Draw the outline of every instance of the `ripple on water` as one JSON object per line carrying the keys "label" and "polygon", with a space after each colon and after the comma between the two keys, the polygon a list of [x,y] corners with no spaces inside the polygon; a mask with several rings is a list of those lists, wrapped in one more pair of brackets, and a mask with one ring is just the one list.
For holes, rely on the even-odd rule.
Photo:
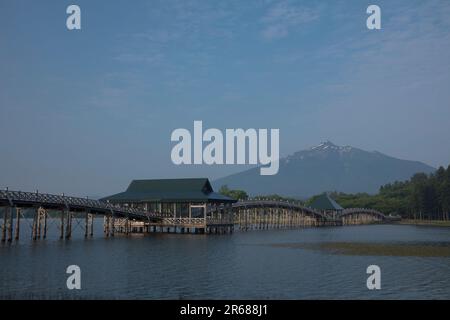
{"label": "ripple on water", "polygon": [[[38,299],[49,298],[77,299],[81,298],[98,299],[284,299],[406,298],[419,299],[450,299],[450,260],[449,255],[450,233],[442,229],[387,225],[308,229],[237,232],[230,236],[219,236],[151,234],[147,236],[103,238],[102,224],[99,220],[95,239],[84,240],[83,229],[69,241],[59,241],[56,236],[47,240],[34,243],[24,236],[21,245],[0,246],[0,297],[8,297]],[[70,293],[65,287],[67,276],[66,267],[77,263],[82,269],[82,291]],[[378,264],[382,269],[382,290],[375,292],[366,289],[366,267],[371,264]]]}

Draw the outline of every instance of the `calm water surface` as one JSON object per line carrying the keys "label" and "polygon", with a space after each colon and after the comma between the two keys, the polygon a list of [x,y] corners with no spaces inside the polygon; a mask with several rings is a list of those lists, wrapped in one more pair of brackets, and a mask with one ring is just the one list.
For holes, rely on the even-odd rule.
{"label": "calm water surface", "polygon": [[[202,235],[152,234],[145,236],[140,235],[127,238],[119,236],[107,239],[102,237],[101,222],[96,222],[96,238],[83,240],[81,223],[74,232],[74,238],[69,241],[60,241],[56,239],[57,222],[53,224],[54,231],[48,240],[32,243],[25,233],[20,244],[0,245],[0,298],[48,299],[53,298],[80,299],[227,299],[383,299],[450,299],[450,228],[443,228],[389,225],[360,226],[288,230],[237,232],[232,235],[206,236]],[[69,291],[66,287],[66,267],[73,264],[80,266],[82,274],[82,290]],[[366,288],[366,267],[372,264],[381,266],[382,290],[370,291]],[[333,243],[356,246],[360,250],[352,251],[333,250]],[[438,248],[431,256],[423,256],[423,247]],[[371,245],[367,253],[363,254],[365,244]],[[402,254],[402,246],[408,249]],[[386,245],[386,256],[382,251]]]}

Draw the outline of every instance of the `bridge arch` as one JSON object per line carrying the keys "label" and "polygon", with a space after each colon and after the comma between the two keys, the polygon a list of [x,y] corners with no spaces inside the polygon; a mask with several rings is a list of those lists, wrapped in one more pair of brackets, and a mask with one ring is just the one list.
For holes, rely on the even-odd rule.
{"label": "bridge arch", "polygon": [[237,202],[232,205],[234,216],[234,222],[241,230],[258,229],[267,229],[290,228],[306,226],[321,226],[327,224],[327,217],[320,212],[297,204],[287,202],[270,200],[246,200]]}
{"label": "bridge arch", "polygon": [[364,208],[353,208],[349,209],[345,209],[340,213],[339,217],[342,221],[342,225],[354,225],[367,224],[378,223],[386,221],[387,217],[382,213],[376,210]]}

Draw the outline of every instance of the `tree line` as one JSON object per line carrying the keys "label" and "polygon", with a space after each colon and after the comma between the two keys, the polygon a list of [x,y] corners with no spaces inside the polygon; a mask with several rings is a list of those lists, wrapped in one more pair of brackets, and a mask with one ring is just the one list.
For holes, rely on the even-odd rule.
{"label": "tree line", "polygon": [[[237,200],[247,200],[250,198],[247,192],[243,190],[235,189],[230,189],[227,185],[223,185],[219,190],[219,193]],[[269,195],[261,195],[255,196],[250,199],[255,200],[264,200],[281,201],[299,204],[305,204],[301,200],[291,197],[287,197],[276,194],[271,194]]]}
{"label": "tree line", "polygon": [[[417,173],[410,179],[406,181],[398,181],[381,186],[378,193],[374,195],[363,193],[350,194],[339,192],[331,192],[330,196],[344,208],[368,208],[377,210],[385,214],[398,215],[406,219],[431,220],[442,220],[446,221],[450,220],[450,166],[447,169],[441,167],[435,172],[428,175],[424,173]],[[246,200],[250,197],[244,190],[231,190],[226,186],[222,186],[219,192],[223,194],[239,200]],[[274,194],[256,197],[253,199],[265,199],[295,202],[302,204],[302,201],[294,198],[286,197]],[[317,195],[303,203],[307,206]]]}
{"label": "tree line", "polygon": [[406,181],[390,183],[380,187],[378,194],[374,195],[370,195],[365,193],[349,194],[335,192],[330,194],[339,204],[345,208],[356,207],[373,208],[387,214],[399,215],[403,217],[401,218],[427,220],[449,220],[450,204],[450,166],[446,169],[441,167],[434,173],[428,175],[424,173],[417,173],[410,179]]}

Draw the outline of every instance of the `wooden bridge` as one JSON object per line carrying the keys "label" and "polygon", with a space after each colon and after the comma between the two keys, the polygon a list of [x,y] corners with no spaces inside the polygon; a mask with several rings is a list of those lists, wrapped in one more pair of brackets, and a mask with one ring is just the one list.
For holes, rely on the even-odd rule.
{"label": "wooden bridge", "polygon": [[238,226],[241,230],[268,229],[277,229],[305,227],[335,226],[348,225],[367,224],[387,222],[389,219],[382,213],[371,209],[359,208],[345,209],[341,211],[330,212],[315,210],[304,206],[283,201],[257,200],[251,200],[249,201],[240,201],[233,204],[234,218],[234,224]]}
{"label": "wooden bridge", "polygon": [[[12,241],[12,238],[19,241],[20,233],[20,219],[24,218],[23,213],[23,209],[34,209],[32,228],[32,239],[46,238],[47,234],[48,211],[52,210],[59,211],[60,227],[60,238],[71,238],[72,232],[72,222],[75,216],[79,217],[84,214],[85,220],[85,236],[93,236],[94,225],[94,216],[104,216],[105,232],[108,236],[114,234],[115,228],[115,219],[125,218],[129,220],[134,220],[150,222],[157,222],[161,220],[160,216],[130,208],[124,208],[112,205],[108,203],[95,200],[62,195],[58,195],[17,191],[0,190],[0,207],[4,208],[3,224],[1,241]],[[13,232],[14,219],[15,220],[14,237]]]}
{"label": "wooden bridge", "polygon": [[[92,237],[94,232],[94,217],[103,217],[103,229],[105,236],[110,237],[117,233],[129,234],[134,233],[162,232],[201,233],[232,233],[235,227],[243,231],[277,229],[365,224],[386,222],[388,218],[382,213],[374,210],[360,208],[348,209],[338,212],[323,212],[292,203],[281,201],[259,200],[238,201],[228,207],[211,205],[205,206],[205,218],[178,218],[163,213],[146,211],[114,205],[104,201],[60,195],[4,190],[0,190],[0,207],[3,211],[3,218],[1,242],[19,240],[20,236],[21,219],[25,219],[24,210],[31,211],[31,240],[46,239],[49,219],[58,220],[59,239],[71,239],[73,221],[83,221],[84,237]],[[50,216],[49,211],[56,212],[56,218]]]}
{"label": "wooden bridge", "polygon": [[233,204],[234,218],[234,222],[241,230],[270,229],[280,229],[313,226],[340,225],[339,221],[330,216],[328,216],[324,213],[296,204],[281,201],[261,200],[249,200],[237,202]]}

